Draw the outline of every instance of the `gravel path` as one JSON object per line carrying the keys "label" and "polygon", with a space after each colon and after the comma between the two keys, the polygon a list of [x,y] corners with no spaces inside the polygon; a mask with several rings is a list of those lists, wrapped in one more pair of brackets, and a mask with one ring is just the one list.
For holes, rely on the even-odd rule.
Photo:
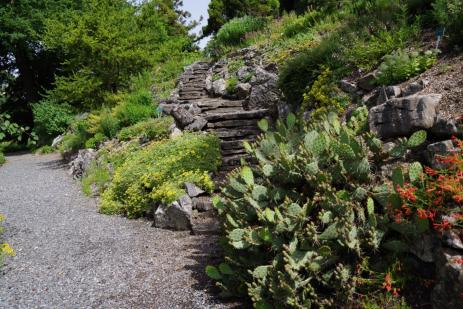
{"label": "gravel path", "polygon": [[8,258],[0,273],[0,308],[201,308],[231,308],[230,304],[222,304],[207,291],[211,283],[205,278],[204,269],[215,249],[216,237],[209,235],[190,236],[188,232],[173,232],[152,228],[150,222],[143,220],[129,220],[119,217],[98,214],[95,200],[85,197],[81,192],[78,184],[67,175],[57,154],[38,156],[28,154],[8,157],[6,165],[0,167],[0,212],[6,216],[4,237],[17,251],[17,257]]}

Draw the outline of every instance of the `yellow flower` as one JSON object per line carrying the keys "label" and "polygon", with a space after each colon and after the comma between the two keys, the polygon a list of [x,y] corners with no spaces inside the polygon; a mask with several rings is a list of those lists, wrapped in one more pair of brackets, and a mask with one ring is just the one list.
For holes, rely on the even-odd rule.
{"label": "yellow flower", "polygon": [[13,248],[8,244],[2,244],[1,246],[1,250],[4,255],[11,256],[15,256],[16,254]]}

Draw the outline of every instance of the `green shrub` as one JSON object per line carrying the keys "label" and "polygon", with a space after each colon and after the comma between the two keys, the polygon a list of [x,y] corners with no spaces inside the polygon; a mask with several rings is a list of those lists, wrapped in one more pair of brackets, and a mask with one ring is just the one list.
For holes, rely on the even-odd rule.
{"label": "green shrub", "polygon": [[61,104],[47,100],[42,101],[33,105],[34,123],[36,131],[42,143],[47,143],[53,138],[65,132],[73,118],[73,108],[69,105],[65,103]]}
{"label": "green shrub", "polygon": [[86,171],[82,178],[82,187],[83,191],[86,195],[99,194],[103,192],[110,184],[115,169],[123,165],[126,159],[141,149],[138,141],[121,144],[115,141],[106,144],[98,150],[96,159]]}
{"label": "green shrub", "polygon": [[296,56],[285,63],[280,72],[279,79],[279,85],[289,103],[295,106],[300,106],[303,100],[303,95],[307,87],[313,83],[320,74],[320,65],[325,65],[331,68],[338,68],[339,66],[332,63],[333,59],[332,55],[338,50],[341,41],[339,37],[335,36],[324,38],[324,40],[318,46]]}
{"label": "green shrub", "polygon": [[330,112],[342,113],[349,103],[348,99],[338,88],[332,79],[332,73],[329,68],[325,68],[320,75],[312,85],[310,88],[309,86],[303,96],[302,111],[310,110],[314,112],[310,115],[313,117],[317,117],[323,114]]}
{"label": "green shrub", "polygon": [[108,138],[102,133],[99,132],[85,142],[85,148],[97,148],[98,145],[102,142],[106,140]]}
{"label": "green shrub", "polygon": [[[380,249],[387,229],[387,217],[378,201],[374,180],[375,162],[381,161],[384,156],[381,142],[369,133],[350,129],[360,127],[349,122],[344,126],[333,113],[307,125],[299,121],[291,114],[285,122],[278,120],[275,132],[268,132],[268,123],[263,120],[258,124],[265,133],[254,145],[245,145],[246,149],[259,162],[253,168],[246,166],[230,174],[228,184],[223,190],[223,199],[216,198],[214,202],[222,218],[226,239],[224,243],[224,262],[217,267],[208,265],[206,271],[209,276],[217,280],[226,295],[247,295],[257,308],[291,308],[350,307],[359,293],[372,296],[383,288],[383,278],[386,278],[391,292],[395,291],[388,279],[388,259]],[[422,132],[408,141],[412,147],[423,141]]]}
{"label": "green shrub", "polygon": [[120,128],[121,124],[118,118],[113,114],[111,110],[107,108],[103,108],[103,109],[96,113],[89,115],[88,120],[88,126],[87,131],[92,134],[100,133],[109,138],[115,137]]}
{"label": "green shrub", "polygon": [[240,18],[235,18],[229,21],[225,24],[221,28],[213,39],[209,42],[207,47],[205,51],[213,56],[217,56],[223,54],[228,48],[233,47],[245,47],[246,37],[247,34],[260,30],[264,28],[266,23],[262,18],[253,17],[249,16],[245,16]]}
{"label": "green shrub", "polygon": [[410,52],[402,50],[398,50],[392,54],[384,57],[384,62],[379,66],[376,82],[380,85],[390,85],[402,82],[420,74],[428,69],[437,62],[437,51],[431,50],[421,53],[416,51]]}
{"label": "green shrub", "polygon": [[53,147],[49,145],[44,145],[46,146],[43,146],[35,150],[35,153],[38,154],[49,154],[55,152],[55,148],[53,148]]}
{"label": "green shrub", "polygon": [[120,122],[122,126],[130,126],[135,124],[141,121],[157,116],[156,106],[152,103],[149,105],[140,104],[136,104],[132,102],[124,102],[114,108],[114,115]]}
{"label": "green shrub", "polygon": [[169,203],[184,195],[183,182],[187,181],[195,183],[207,191],[212,192],[213,184],[207,172],[215,172],[220,164],[219,139],[213,135],[195,134],[185,134],[181,137],[155,142],[135,154],[116,170],[112,182],[107,190],[102,195],[101,213],[110,214],[119,213],[131,217],[139,217],[149,212],[156,203]]}
{"label": "green shrub", "polygon": [[[111,175],[110,171],[106,166],[102,166],[94,161],[85,173],[85,174],[82,178],[82,190],[88,197],[95,193],[102,192],[109,183],[111,179]],[[93,186],[96,186],[97,192],[94,192]]]}
{"label": "green shrub", "polygon": [[6,159],[3,153],[1,151],[0,154],[0,165],[3,165],[6,161]]}
{"label": "green shrub", "polygon": [[231,78],[227,80],[226,85],[226,92],[229,94],[234,94],[236,90],[236,87],[238,83],[239,82],[237,77],[231,77]]}
{"label": "green shrub", "polygon": [[156,140],[160,140],[168,137],[170,132],[169,128],[173,123],[173,119],[170,117],[161,117],[159,118],[151,119],[141,122],[129,127],[121,129],[117,136],[121,140],[128,140],[139,137],[143,136],[150,141]]}
{"label": "green shrub", "polygon": [[446,27],[446,33],[451,37],[452,43],[461,45],[461,43],[463,40],[463,0],[435,0],[433,4],[433,16],[440,26]]}
{"label": "green shrub", "polygon": [[69,133],[65,135],[64,135],[61,143],[59,147],[60,152],[64,153],[75,152],[79,150],[80,149],[82,149],[85,143],[85,138],[81,135],[74,133]]}
{"label": "green shrub", "polygon": [[283,35],[288,38],[293,37],[301,33],[307,32],[308,29],[312,27],[317,23],[317,19],[320,17],[321,13],[318,11],[311,10],[300,16],[297,16],[293,13],[290,14],[283,19]]}

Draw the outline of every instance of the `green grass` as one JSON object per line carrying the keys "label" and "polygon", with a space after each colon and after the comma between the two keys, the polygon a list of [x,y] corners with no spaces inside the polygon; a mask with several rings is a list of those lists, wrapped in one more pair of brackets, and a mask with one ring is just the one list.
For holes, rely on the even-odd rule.
{"label": "green grass", "polygon": [[0,154],[0,166],[4,164],[6,161],[6,159],[3,153],[1,151]]}
{"label": "green grass", "polygon": [[91,196],[95,193],[93,187],[95,186],[98,192],[102,192],[106,186],[107,186],[111,179],[111,175],[109,170],[107,166],[101,166],[95,163],[93,163],[90,167],[86,172],[86,173],[82,179],[82,190],[87,196]]}

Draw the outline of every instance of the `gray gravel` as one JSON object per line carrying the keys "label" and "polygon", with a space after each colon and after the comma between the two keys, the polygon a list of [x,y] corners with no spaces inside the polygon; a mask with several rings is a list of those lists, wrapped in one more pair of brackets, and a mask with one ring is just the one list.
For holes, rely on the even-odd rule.
{"label": "gray gravel", "polygon": [[232,304],[222,304],[208,291],[211,283],[204,275],[204,267],[216,253],[216,237],[209,235],[190,236],[188,232],[173,232],[153,228],[148,220],[129,220],[120,217],[97,214],[96,200],[85,197],[81,192],[78,184],[67,175],[57,154],[38,156],[28,154],[8,157],[6,165],[0,167],[0,210],[6,217],[4,238],[17,250],[17,257],[8,258],[0,273],[0,308],[230,308]]}

